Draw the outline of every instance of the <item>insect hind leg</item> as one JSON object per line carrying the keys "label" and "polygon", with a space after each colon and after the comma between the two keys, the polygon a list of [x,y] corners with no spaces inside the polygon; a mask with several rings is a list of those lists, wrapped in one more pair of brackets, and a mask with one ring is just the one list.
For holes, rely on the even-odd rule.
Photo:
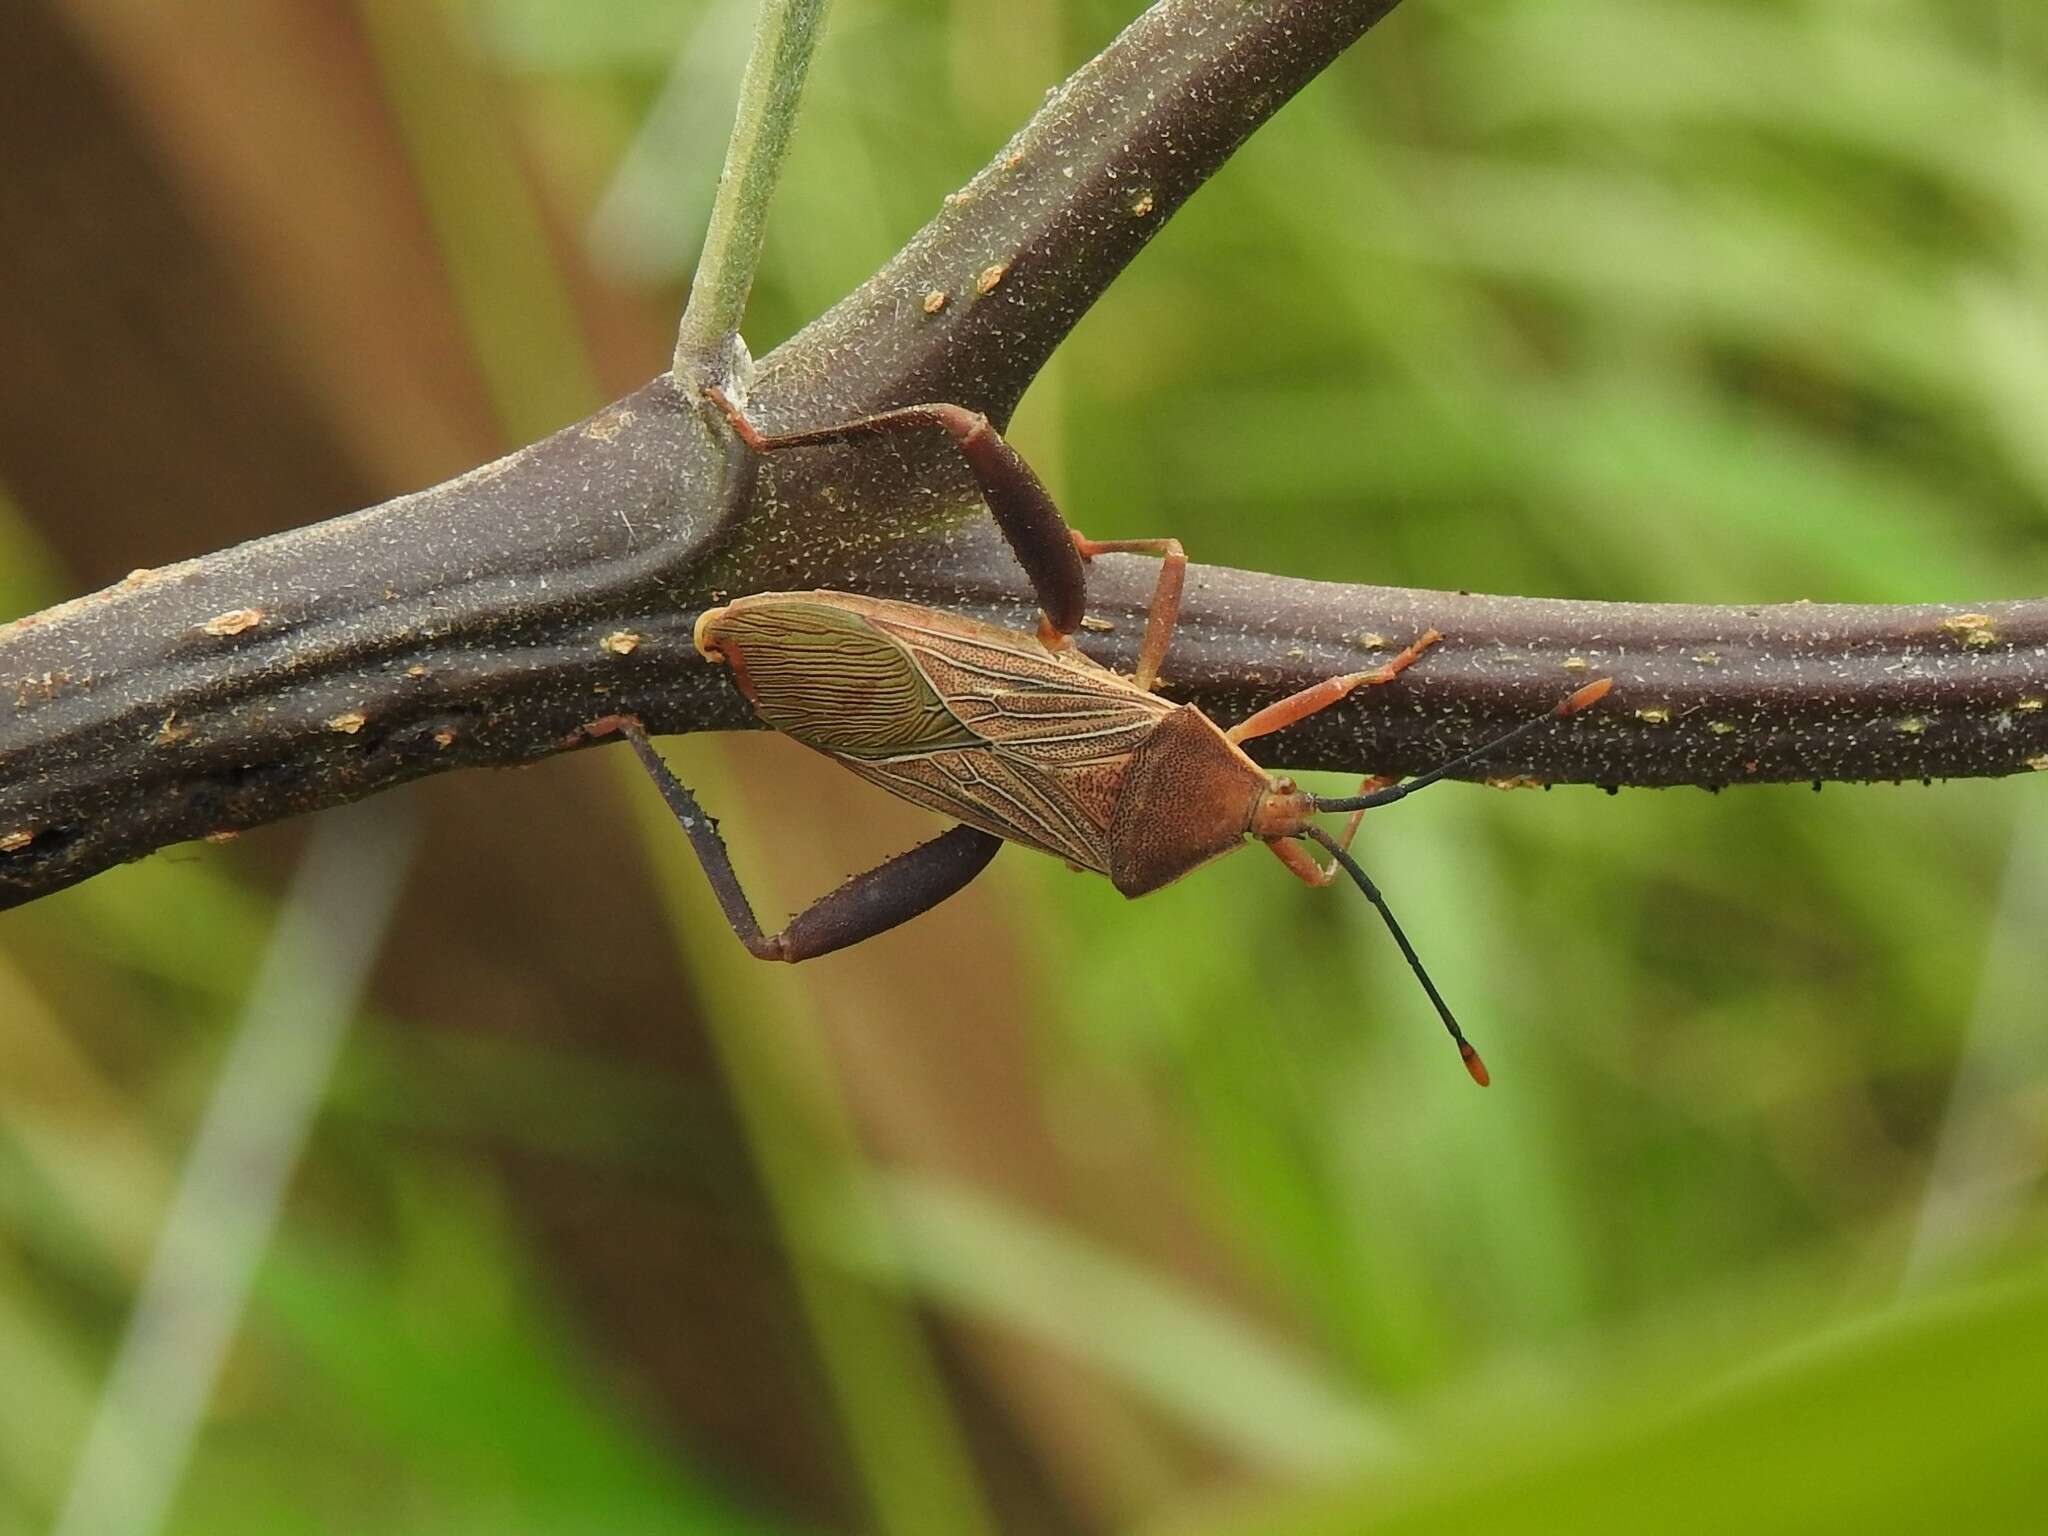
{"label": "insect hind leg", "polygon": [[769,453],[804,446],[837,444],[868,436],[899,436],[940,429],[949,435],[976,482],[987,507],[1030,582],[1045,617],[1042,633],[1056,649],[1079,627],[1085,610],[1085,576],[1082,553],[1055,501],[1026,461],[1009,445],[985,415],[951,403],[912,404],[823,428],[764,435],[718,386],[707,388],[706,397],[722,412],[744,445],[754,452]]}
{"label": "insect hind leg", "polygon": [[607,723],[626,737],[692,845],[731,928],[750,953],[763,960],[796,962],[825,955],[878,935],[940,904],[973,880],[1003,845],[998,837],[962,824],[849,880],[796,915],[780,934],[765,934],[740,883],[717,825],[654,749],[639,722],[619,716]]}

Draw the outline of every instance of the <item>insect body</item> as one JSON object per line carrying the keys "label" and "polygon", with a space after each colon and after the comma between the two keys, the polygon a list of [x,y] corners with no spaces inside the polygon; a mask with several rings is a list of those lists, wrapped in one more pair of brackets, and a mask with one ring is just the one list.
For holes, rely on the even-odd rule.
{"label": "insect body", "polygon": [[727,664],[763,720],[889,791],[974,827],[1106,875],[1128,897],[1145,894],[1235,847],[1279,818],[1297,836],[1299,794],[1287,780],[1273,780],[1196,708],[1174,705],[1072,650],[1049,652],[1030,636],[914,605],[830,592],[751,596],[705,614],[695,629],[700,651]]}
{"label": "insect body", "polygon": [[[1377,889],[1346,851],[1365,808],[1390,803],[1605,695],[1606,678],[1580,689],[1546,714],[1405,785],[1369,778],[1358,796],[1323,800],[1253,762],[1241,743],[1286,727],[1365,687],[1391,683],[1442,637],[1430,630],[1381,667],[1330,678],[1223,728],[1192,705],[1176,705],[1151,692],[1177,617],[1185,558],[1175,540],[1096,542],[1070,532],[1033,474],[981,418],[954,406],[917,406],[824,431],[764,437],[714,390],[712,396],[750,448],[769,451],[881,432],[943,428],[953,435],[1039,596],[1045,617],[1036,636],[911,604],[833,591],[753,594],[705,612],[695,626],[696,647],[710,661],[726,664],[763,721],[897,795],[956,819],[960,826],[839,887],[771,936],[759,927],[714,824],[654,751],[637,719],[614,716],[589,728],[625,733],[690,838],[737,935],[760,958],[796,961],[828,953],[904,922],[962,888],[1010,840],[1106,875],[1125,896],[1142,896],[1249,842],[1263,842],[1301,879],[1320,886],[1346,871],[1380,911],[1478,1082],[1488,1077]],[[1068,638],[1083,616],[1082,562],[1108,550],[1141,550],[1164,557],[1135,676],[1126,678],[1081,655]],[[1314,822],[1324,812],[1352,813],[1340,837]],[[1336,862],[1323,866],[1302,844],[1318,841]]]}

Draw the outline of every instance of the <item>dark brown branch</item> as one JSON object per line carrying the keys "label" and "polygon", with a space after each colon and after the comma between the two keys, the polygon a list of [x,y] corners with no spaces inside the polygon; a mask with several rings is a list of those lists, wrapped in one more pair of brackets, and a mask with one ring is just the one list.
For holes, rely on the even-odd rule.
{"label": "dark brown branch", "polygon": [[[661,379],[591,421],[431,492],[150,574],[0,630],[0,676],[13,692],[0,727],[0,903],[26,900],[173,841],[245,827],[357,797],[444,767],[518,764],[563,748],[591,716],[630,706],[669,730],[742,724],[727,684],[696,665],[686,642],[691,615],[723,591],[831,582],[855,587],[899,545],[929,543],[973,508],[954,465],[939,455],[816,450],[762,474]],[[1165,0],[1060,90],[1017,139],[876,279],[763,363],[754,396],[763,420],[830,420],[861,406],[937,393],[1005,415],[1051,349],[1165,218],[1252,130],[1390,7],[1390,0],[1308,0],[1249,8],[1231,0]]]}
{"label": "dark brown branch", "polygon": [[[770,410],[802,409],[836,419],[929,399],[963,403],[1003,423],[1058,343],[1171,216],[1258,126],[1395,6],[1395,0],[1299,0],[1251,5],[1238,0],[1156,4],[1109,47],[1059,88],[1023,130],[878,274],[766,361],[757,389]],[[933,294],[944,295],[943,307],[925,312]]]}
{"label": "dark brown branch", "polygon": [[[174,841],[263,824],[451,767],[510,766],[585,743],[584,722],[626,710],[664,732],[749,724],[728,679],[697,662],[688,637],[696,612],[732,592],[832,585],[1023,619],[1022,582],[942,446],[799,449],[761,467],[664,378],[582,424],[435,490],[129,580],[0,631],[0,906],[27,900]],[[1534,741],[1495,770],[1625,785],[2013,773],[2048,754],[2048,604],[1984,604],[1981,623],[1958,609],[1656,608],[1401,592],[1196,569],[1170,669],[1178,693],[1225,717],[1372,654],[1374,633],[1394,642],[1432,625],[1450,637],[1402,682],[1270,744],[1300,766],[1420,769],[1603,671],[1621,682],[1611,703]],[[1052,348],[1168,215],[1271,113],[1391,6],[1387,2],[1164,0],[1057,94],[1024,132],[871,282],[760,365],[751,408],[768,427],[813,425],[920,398],[956,399],[1004,419]],[[1141,562],[1102,561],[1091,602],[1117,629],[1089,637],[1104,659],[1129,663],[1149,574]]]}
{"label": "dark brown branch", "polygon": [[[1485,769],[1485,777],[1640,786],[1943,778],[2048,771],[2048,600],[1957,606],[1821,605],[1718,606],[1598,603],[1331,585],[1229,571],[1193,570],[1169,672],[1174,693],[1227,720],[1324,676],[1369,665],[1374,654],[1435,626],[1447,637],[1393,689],[1372,691],[1352,708],[1326,711],[1267,746],[1266,757],[1295,766],[1420,773],[1520,720],[1539,715],[1584,680],[1613,675],[1617,689],[1592,711],[1534,736]],[[1119,652],[1134,650],[1146,586],[1142,570],[1096,581],[1090,606],[1122,615]]]}

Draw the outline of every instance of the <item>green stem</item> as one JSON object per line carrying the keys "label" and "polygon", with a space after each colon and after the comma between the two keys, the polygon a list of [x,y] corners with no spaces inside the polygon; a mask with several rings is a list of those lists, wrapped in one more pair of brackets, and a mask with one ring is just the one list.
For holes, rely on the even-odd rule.
{"label": "green stem", "polygon": [[768,213],[788,149],[810,60],[821,32],[828,0],[762,0],[752,50],[743,76],[735,120],[704,245],[679,332],[673,370],[678,383],[687,388],[725,381],[741,363],[737,337],[763,246]]}

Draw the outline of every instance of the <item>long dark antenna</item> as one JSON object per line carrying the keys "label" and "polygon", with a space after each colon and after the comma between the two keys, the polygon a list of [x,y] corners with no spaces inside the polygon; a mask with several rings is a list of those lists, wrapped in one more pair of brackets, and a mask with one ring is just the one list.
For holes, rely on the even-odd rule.
{"label": "long dark antenna", "polygon": [[1437,768],[1398,785],[1369,794],[1339,799],[1315,798],[1316,808],[1323,812],[1344,812],[1362,810],[1391,804],[1446,777],[1451,776],[1496,753],[1551,722],[1579,712],[1602,699],[1613,686],[1612,678],[1603,678],[1584,685],[1544,715],[1524,721],[1499,736],[1464,753]]}
{"label": "long dark antenna", "polygon": [[1458,1049],[1468,1072],[1476,1083],[1483,1087],[1490,1085],[1490,1076],[1480,1055],[1467,1039],[1376,885],[1342,845],[1320,826],[1310,826],[1304,834],[1328,850],[1378,910],[1416,977],[1425,991]]}

